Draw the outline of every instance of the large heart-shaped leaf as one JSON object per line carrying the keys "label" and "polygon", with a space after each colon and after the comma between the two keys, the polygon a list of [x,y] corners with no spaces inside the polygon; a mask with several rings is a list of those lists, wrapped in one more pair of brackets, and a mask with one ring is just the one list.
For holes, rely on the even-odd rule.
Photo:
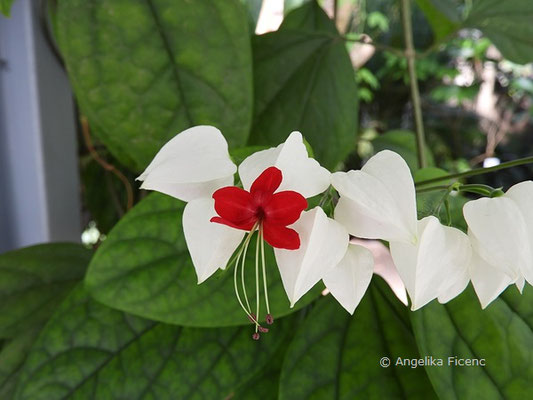
{"label": "large heart-shaped leaf", "polygon": [[74,285],[82,279],[86,268],[93,253],[80,245],[68,243],[57,243],[32,246],[0,255],[0,337],[5,338],[0,354],[0,399],[11,399],[17,381],[20,369],[33,343],[44,324],[55,310],[57,306],[68,294]]}
{"label": "large heart-shaped leaf", "polygon": [[[423,369],[395,366],[397,358],[406,359],[416,359],[420,358],[409,322],[407,308],[398,302],[390,290],[380,279],[375,277],[374,281],[352,317],[343,310],[331,296],[317,303],[291,344],[285,358],[280,381],[280,399],[344,399],[365,398],[388,399],[402,398],[417,399],[433,399],[435,395]],[[392,364],[387,368],[380,367],[381,357],[387,357]]]}
{"label": "large heart-shaped leaf", "polygon": [[251,120],[252,98],[251,55],[246,11],[239,0],[152,0],[140,1],[118,0],[71,0],[59,2],[57,15],[58,39],[81,109],[88,117],[94,131],[118,159],[137,170],[143,169],[163,144],[180,131],[193,125],[210,124],[220,128],[232,146],[242,145],[247,141]]}
{"label": "large heart-shaped leaf", "polygon": [[[255,100],[254,109],[253,135],[249,138],[252,144],[276,144],[283,141],[292,130],[300,130],[314,149],[316,157],[326,167],[335,168],[355,147],[358,113],[357,90],[353,69],[342,38],[337,34],[333,23],[314,1],[294,11],[295,15],[291,17],[291,12],[279,31],[253,37],[254,89]],[[311,25],[302,12],[313,11],[309,15],[319,20]]]}
{"label": "large heart-shaped leaf", "polygon": [[92,253],[81,245],[68,243],[56,243],[39,245],[5,253],[0,256],[0,337],[8,338],[16,336],[20,333],[32,328],[39,327],[48,319],[58,305],[70,291],[83,277]]}
{"label": "large heart-shaped leaf", "polygon": [[[249,323],[235,297],[232,271],[223,271],[199,285],[184,239],[181,219],[185,203],[155,192],[142,201],[119,222],[98,250],[89,267],[86,279],[87,288],[96,299],[111,307],[159,321],[188,326],[214,327],[240,325]],[[289,314],[312,301],[320,291],[318,287],[298,302],[295,308],[291,310],[280,279],[273,252],[269,250],[266,254],[269,280],[269,298],[274,318]],[[255,265],[253,243],[248,251],[248,267]],[[255,288],[255,281],[252,273],[247,273],[247,288]]]}
{"label": "large heart-shaped leaf", "polygon": [[184,328],[141,319],[109,308],[92,300],[80,285],[58,309],[36,342],[26,361],[20,376],[15,399],[48,400],[71,398],[88,399],[161,399],[224,398],[240,385],[244,384],[265,366],[285,339],[290,327],[290,320],[280,320],[257,342],[251,339],[252,327],[213,329]]}
{"label": "large heart-shaped leaf", "polygon": [[533,2],[530,0],[477,0],[473,2],[472,8],[465,22],[466,26],[480,29],[496,46],[502,53],[505,58],[515,62],[525,64],[533,61]]}
{"label": "large heart-shaped leaf", "polygon": [[[522,297],[514,287],[509,289],[486,309],[482,310],[471,288],[445,306],[434,302],[412,314],[413,325],[418,344],[422,355],[443,359],[443,366],[425,368],[440,399],[464,399],[471,398],[494,399],[522,399],[524,395],[530,391],[533,377],[533,291],[528,285]],[[472,362],[479,363],[484,360],[484,366],[459,366],[459,359],[479,360]]]}

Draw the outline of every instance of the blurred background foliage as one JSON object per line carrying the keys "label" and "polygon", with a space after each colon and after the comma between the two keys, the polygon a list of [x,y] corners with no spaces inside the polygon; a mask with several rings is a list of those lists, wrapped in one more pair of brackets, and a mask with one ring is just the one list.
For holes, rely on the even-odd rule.
{"label": "blurred background foliage", "polygon": [[[246,323],[226,309],[219,325],[216,317],[227,305],[228,279],[222,272],[203,286],[197,287],[181,230],[182,203],[159,195],[145,195],[134,180],[164,143],[180,131],[196,124],[219,126],[230,144],[232,156],[238,161],[257,149],[281,143],[292,130],[301,130],[318,160],[331,170],[358,169],[372,154],[388,148],[404,156],[417,181],[533,155],[533,3],[529,0],[415,0],[412,5],[416,65],[427,143],[425,150],[430,168],[419,170],[400,0],[194,0],[55,0],[46,3],[49,37],[67,70],[76,97],[79,115],[79,151],[85,246],[44,245],[0,255],[0,398],[32,399],[87,398],[264,398],[411,398],[415,399],[524,398],[533,380],[533,293],[528,286],[521,297],[513,287],[484,312],[470,290],[447,305],[432,304],[415,313],[406,310],[377,276],[353,318],[327,297],[316,301],[322,288],[318,287],[295,309],[289,309],[276,276],[270,284],[282,303],[276,307],[292,317],[283,317],[259,347],[249,341]],[[443,223],[466,229],[461,209],[468,197],[437,192],[419,194],[419,216],[437,214]],[[486,368],[380,368],[378,362],[383,355],[408,358],[460,356],[488,359]],[[465,180],[505,188],[533,176],[532,166],[522,166]],[[12,0],[0,0],[0,11],[8,15]],[[265,23],[265,15],[274,2],[278,7]]]}

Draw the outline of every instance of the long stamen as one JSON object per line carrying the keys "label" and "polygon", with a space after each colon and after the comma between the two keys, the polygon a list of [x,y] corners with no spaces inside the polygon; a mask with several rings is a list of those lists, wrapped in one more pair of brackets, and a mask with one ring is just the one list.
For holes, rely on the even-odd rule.
{"label": "long stamen", "polygon": [[[245,245],[242,259],[241,264],[241,284],[244,297],[248,312],[249,313],[251,314],[251,308],[247,294],[245,282],[245,263],[248,246],[250,242],[250,240],[248,240]],[[249,235],[251,236],[255,229],[255,225],[254,228],[251,230]]]}
{"label": "long stamen", "polygon": [[[261,234],[260,234],[262,227],[257,234],[256,248],[255,267],[256,289],[256,316],[259,317],[260,307],[259,281],[259,249],[261,238]],[[258,329],[259,325],[256,325],[256,334]]]}
{"label": "long stamen", "polygon": [[238,253],[235,264],[234,273],[234,290],[239,303],[241,307],[244,311],[249,319],[257,326],[259,325],[255,317],[247,310],[242,301],[239,294],[237,282],[237,274],[238,270],[239,262],[244,250],[244,248],[249,242],[254,231],[252,229],[246,238],[244,243],[239,250]]}
{"label": "long stamen", "polygon": [[[266,272],[264,248],[264,240],[262,240],[261,243],[262,261],[263,283],[264,287],[265,301],[267,310],[267,314],[265,319],[267,324],[271,325],[274,321],[272,316],[270,312],[270,309],[268,295],[268,290]],[[261,237],[263,236],[262,229],[261,231]]]}
{"label": "long stamen", "polygon": [[265,301],[266,305],[267,315],[270,315],[270,310],[268,294],[267,281],[266,272],[264,244],[262,227],[260,231],[261,241],[261,247],[262,267],[263,283],[264,289]]}

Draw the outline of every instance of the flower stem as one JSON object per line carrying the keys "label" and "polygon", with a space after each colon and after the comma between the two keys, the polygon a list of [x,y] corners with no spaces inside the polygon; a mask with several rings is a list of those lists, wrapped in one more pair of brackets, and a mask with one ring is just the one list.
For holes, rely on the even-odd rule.
{"label": "flower stem", "polygon": [[414,47],[411,14],[411,7],[410,0],[402,0],[402,16],[405,46],[405,56],[407,60],[412,100],[414,112],[416,131],[416,139],[418,162],[420,168],[425,168],[427,164],[425,149],[425,137],[419,88],[416,72],[416,52]]}
{"label": "flower stem", "polygon": [[415,184],[417,186],[422,186],[435,183],[441,182],[452,179],[457,179],[480,175],[500,170],[517,166],[522,165],[529,164],[533,163],[533,156],[523,158],[503,163],[496,166],[485,168],[479,168],[464,172],[460,173],[452,174],[431,179],[427,180],[420,181]]}

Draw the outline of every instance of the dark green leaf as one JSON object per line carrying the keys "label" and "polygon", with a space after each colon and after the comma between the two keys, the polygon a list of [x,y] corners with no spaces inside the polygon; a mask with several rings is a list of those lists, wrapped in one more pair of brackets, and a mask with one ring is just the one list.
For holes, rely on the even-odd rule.
{"label": "dark green leaf", "polygon": [[263,0],[241,0],[241,1],[245,6],[248,11],[250,22],[251,31],[253,32],[254,31],[258,21],[261,9],[263,2]]}
{"label": "dark green leaf", "polygon": [[323,10],[315,0],[312,0],[295,9],[286,15],[282,24],[279,29],[280,31],[293,30],[315,32],[323,32],[335,36],[339,35],[334,23],[325,14]]}
{"label": "dark green leaf", "polygon": [[135,1],[73,0],[59,2],[57,18],[58,38],[81,109],[88,117],[93,130],[121,162],[137,170],[142,170],[164,143],[180,131],[193,125],[206,124],[216,125],[225,135],[231,147],[244,145],[247,141],[251,120],[252,95],[251,56],[246,11],[239,0],[157,0]]}
{"label": "dark green leaf", "polygon": [[91,299],[80,285],[58,309],[36,342],[22,370],[15,399],[48,400],[71,398],[82,399],[188,399],[192,398],[223,399],[237,387],[244,384],[267,364],[285,339],[290,327],[290,320],[277,321],[268,334],[263,334],[260,341],[251,340],[252,327],[213,329],[184,328],[141,319],[103,306]]}
{"label": "dark green leaf", "polygon": [[[358,111],[357,90],[353,69],[343,41],[336,33],[334,24],[314,2],[290,13],[278,32],[253,37],[254,77],[254,120],[250,143],[257,144],[276,145],[285,140],[291,131],[296,130],[301,131],[315,151],[316,158],[326,167],[335,168],[355,147]],[[311,20],[306,19],[307,14],[312,16]]]}
{"label": "dark green leaf", "polygon": [[496,46],[502,53],[504,57],[516,63],[525,64],[533,61],[533,2],[530,0],[475,0],[468,16],[464,24],[465,26],[480,29]]}
{"label": "dark green leaf", "polygon": [[[434,302],[412,314],[413,326],[421,354],[443,359],[443,367],[428,367],[426,370],[438,394],[440,399],[523,399],[525,394],[530,392],[533,379],[533,322],[533,290],[527,286],[522,297],[514,287],[508,289],[506,293],[496,300],[486,309],[482,311],[474,292],[470,288],[457,298],[444,306]],[[486,366],[461,367],[448,364],[448,357],[456,357],[460,359],[484,359]]]}
{"label": "dark green leaf", "polygon": [[[456,31],[459,27],[460,15],[456,11],[455,5],[447,0],[416,0],[417,4],[428,20],[434,33],[436,41],[439,41],[443,39],[448,35]],[[449,18],[453,16],[455,19]]]}
{"label": "dark green leaf", "polygon": [[7,17],[10,17],[10,12],[12,5],[13,4],[15,0],[0,0],[0,13]]}
{"label": "dark green leaf", "polygon": [[27,355],[40,331],[40,327],[38,328],[30,329],[20,333],[16,338],[8,340],[6,344],[2,348],[0,352],[0,399],[11,399],[14,393],[21,368]]}
{"label": "dark green leaf", "polygon": [[[108,306],[158,321],[188,326],[214,327],[240,325],[249,323],[235,298],[232,267],[220,272],[199,285],[184,239],[181,218],[185,203],[155,192],[142,201],[120,221],[100,247],[90,265],[86,279],[86,285],[94,297]],[[295,308],[291,309],[281,282],[272,251],[266,253],[269,284],[269,297],[272,311],[275,318],[291,313],[312,301],[320,291],[320,286],[298,302]],[[253,243],[248,251],[247,268],[255,264]],[[247,273],[248,288],[255,290],[253,273]]]}
{"label": "dark green leaf", "polygon": [[[280,384],[280,399],[394,399],[398,398],[421,399],[432,399],[436,397],[422,368],[398,367],[394,365],[398,357],[411,359],[420,357],[410,327],[407,307],[399,303],[384,282],[379,278],[374,277],[374,281],[352,317],[330,296],[318,302],[299,331],[290,346],[284,361]],[[388,369],[380,367],[381,357],[389,357],[392,364]]]}
{"label": "dark green leaf", "polygon": [[77,244],[65,243],[56,243],[33,246],[0,255],[0,337],[14,337],[27,330],[39,327],[48,319],[58,305],[70,291],[74,285],[82,279],[91,256],[92,252]]}
{"label": "dark green leaf", "polygon": [[[399,154],[404,158],[412,172],[416,171],[418,168],[418,163],[416,141],[415,135],[412,131],[394,130],[385,133],[376,137],[372,142],[374,149],[374,153],[387,149],[391,150]],[[426,146],[426,156],[427,160],[430,165],[434,164],[433,156],[429,148]]]}

